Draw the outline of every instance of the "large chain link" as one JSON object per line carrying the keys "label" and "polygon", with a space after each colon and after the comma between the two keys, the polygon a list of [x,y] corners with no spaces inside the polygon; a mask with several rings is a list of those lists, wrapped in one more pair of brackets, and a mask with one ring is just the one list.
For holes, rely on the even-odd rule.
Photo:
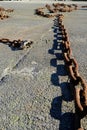
{"label": "large chain link", "polygon": [[60,14],[57,19],[58,20],[59,30],[60,32],[61,30],[62,37],[63,53],[64,58],[68,73],[69,73],[69,78],[71,83],[72,89],[73,90],[74,88],[74,94],[76,109],[76,116],[77,116],[76,118],[78,121],[77,120],[78,124],[78,128],[75,130],[79,129],[77,130],[83,130],[83,128],[81,128],[80,119],[82,118],[79,118],[83,115],[81,114],[86,115],[87,113],[87,85],[85,81],[79,73],[78,70],[79,69],[78,64],[76,60],[72,55],[72,50],[70,44],[68,35],[66,30],[62,22],[62,18],[63,18]]}

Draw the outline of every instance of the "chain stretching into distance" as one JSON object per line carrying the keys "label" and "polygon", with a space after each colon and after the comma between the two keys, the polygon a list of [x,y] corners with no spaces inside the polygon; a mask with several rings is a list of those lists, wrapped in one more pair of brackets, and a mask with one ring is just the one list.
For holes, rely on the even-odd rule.
{"label": "chain stretching into distance", "polygon": [[[72,50],[70,46],[70,43],[68,35],[66,30],[64,26],[62,21],[63,17],[63,15],[58,15],[57,18],[58,23],[59,31],[61,31],[62,37],[63,53],[64,58],[66,67],[67,67],[67,70],[69,74],[69,77],[71,85],[71,89],[74,90],[74,97],[76,108],[76,114],[77,118],[76,116],[77,121],[75,122],[79,122],[79,123],[80,125],[77,124],[78,128],[74,128],[77,130],[83,130],[83,128],[81,128],[80,120],[81,118],[79,117],[83,115],[78,115],[81,114],[85,113],[86,116],[87,112],[87,85],[85,81],[81,76],[78,71],[78,64],[75,58],[72,58]],[[81,87],[77,87],[79,86],[79,83]],[[79,121],[78,120],[79,118]]]}

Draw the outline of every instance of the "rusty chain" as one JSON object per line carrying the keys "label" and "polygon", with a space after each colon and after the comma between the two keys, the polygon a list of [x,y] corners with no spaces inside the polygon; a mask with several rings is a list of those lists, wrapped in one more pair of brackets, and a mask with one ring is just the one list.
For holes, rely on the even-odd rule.
{"label": "rusty chain", "polygon": [[30,47],[33,43],[33,41],[29,40],[23,40],[17,39],[19,40],[14,40],[12,41],[6,38],[2,38],[1,40],[0,38],[0,42],[7,45],[12,48],[17,49],[25,49]]}
{"label": "rusty chain", "polygon": [[[0,42],[7,45],[12,48],[17,49],[22,49],[29,48],[33,42],[34,41],[29,40],[25,40],[25,41],[18,39],[19,40],[14,40],[12,41],[6,38],[2,38],[1,40],[0,38]],[[13,9],[6,9],[2,7],[0,7],[0,19],[3,20],[5,18],[7,18],[10,17],[6,14],[13,12],[15,10]]]}
{"label": "rusty chain", "polygon": [[[63,50],[63,54],[65,62],[69,75],[70,80],[73,88],[71,89],[74,89],[75,93],[74,94],[75,100],[75,104],[77,109],[76,110],[76,121],[78,122],[79,126],[77,129],[79,130],[83,130],[83,128],[81,128],[80,121],[81,118],[79,117],[78,112],[78,111],[83,113],[87,114],[86,107],[87,109],[87,85],[85,81],[81,76],[78,71],[78,64],[75,58],[72,58],[72,50],[70,44],[68,35],[64,25],[63,24],[62,20],[64,16],[61,14],[55,14],[58,12],[69,12],[77,9],[77,5],[73,4],[71,5],[61,4],[57,3],[52,5],[54,7],[52,7],[48,4],[44,6],[46,7],[36,9],[35,12],[38,15],[49,18],[52,17],[57,16],[58,25],[59,29],[60,32],[61,30],[62,40]],[[4,38],[2,38],[1,40],[0,38],[0,42],[10,46],[11,47],[24,49],[25,46],[30,47],[33,42],[31,41],[27,41],[19,40],[21,39],[11,41],[11,40]],[[2,10],[8,12],[13,12],[13,10],[3,10],[2,8],[1,12]],[[2,19],[6,17],[6,16],[2,14],[0,18]],[[47,9],[49,12],[47,15],[44,10]],[[80,83],[81,87],[78,87]],[[78,120],[79,118],[79,121],[77,121]]]}
{"label": "rusty chain", "polygon": [[[78,130],[76,129],[80,130],[83,130],[83,128],[81,128],[80,120],[82,115],[80,114],[86,115],[87,113],[87,85],[85,81],[81,76],[78,71],[79,67],[78,68],[78,64],[75,58],[72,58],[72,50],[70,44],[68,35],[66,30],[62,22],[63,17],[61,15],[57,16],[57,19],[59,27],[59,31],[61,31],[62,39],[63,50],[63,54],[64,58],[68,73],[69,73],[69,77],[71,82],[72,89],[74,89],[74,94],[76,109],[76,119],[79,120],[75,122],[78,122],[78,128],[75,129]],[[79,85],[80,83],[80,87],[78,87]]]}
{"label": "rusty chain", "polygon": [[[74,10],[77,10],[78,8],[79,7],[75,4],[71,4],[67,5],[69,4],[65,4],[61,3],[63,4],[57,3],[54,4],[54,2],[52,5],[46,4],[45,7],[39,8],[38,7],[35,11],[36,14],[44,17],[50,18],[58,15],[56,14],[59,12],[70,12]],[[49,11],[46,11],[50,13],[46,13],[45,14],[46,10],[47,10]]]}

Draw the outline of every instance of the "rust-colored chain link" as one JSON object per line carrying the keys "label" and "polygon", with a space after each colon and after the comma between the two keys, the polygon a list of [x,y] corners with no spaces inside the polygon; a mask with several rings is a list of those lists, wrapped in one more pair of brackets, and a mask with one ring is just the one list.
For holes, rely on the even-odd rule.
{"label": "rust-colored chain link", "polygon": [[[72,50],[70,46],[69,38],[66,30],[62,22],[63,17],[59,16],[58,15],[57,21],[58,19],[59,31],[61,31],[62,37],[63,50],[63,54],[66,66],[67,66],[67,69],[69,73],[69,77],[73,88],[71,89],[74,89],[75,104],[76,106],[76,117],[77,115],[76,119],[78,123],[78,128],[75,129],[78,130],[76,129],[80,130],[83,130],[83,128],[81,128],[80,119],[82,118],[79,118],[83,115],[81,114],[86,115],[87,113],[87,85],[85,81],[80,75],[78,71],[79,67],[78,68],[78,64],[75,58],[72,58]],[[80,88],[79,86],[80,83]],[[78,113],[79,110],[79,115]]]}
{"label": "rust-colored chain link", "polygon": [[[78,6],[76,4],[72,4],[68,5],[69,4],[62,4],[58,3],[54,4],[54,2],[52,5],[46,4],[45,7],[39,8],[38,7],[35,11],[36,14],[44,17],[50,18],[58,15],[57,13],[60,12],[70,12],[77,9]],[[49,10],[47,12],[50,12],[48,13],[46,13],[46,9],[47,10]]]}
{"label": "rust-colored chain link", "polygon": [[25,41],[18,39],[19,40],[14,40],[12,41],[6,38],[2,38],[1,40],[0,38],[0,42],[5,44],[13,48],[22,49],[29,48],[33,42],[34,41],[29,40],[25,40]]}

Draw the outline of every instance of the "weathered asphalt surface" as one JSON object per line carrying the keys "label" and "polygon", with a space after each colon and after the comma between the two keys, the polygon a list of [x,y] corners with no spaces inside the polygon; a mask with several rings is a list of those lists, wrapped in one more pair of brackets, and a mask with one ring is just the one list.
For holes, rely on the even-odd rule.
{"label": "weathered asphalt surface", "polygon": [[[0,130],[74,130],[73,126],[74,120],[74,103],[69,89],[69,85],[67,82],[68,77],[64,63],[61,49],[60,44],[57,43],[57,33],[54,19],[50,19],[44,18],[34,15],[34,9],[41,6],[41,4],[23,4],[18,3],[14,4],[10,3],[6,4],[7,3],[2,3],[3,7],[14,8],[15,10],[12,16],[8,19],[0,22],[0,38],[5,37],[11,39],[18,39],[20,38],[25,40],[28,39],[34,40],[34,44],[27,50],[12,51],[9,47],[0,43],[0,75],[1,79],[0,84]],[[87,72],[87,60],[86,62],[87,46],[86,42],[87,40],[87,29],[86,25],[87,21],[87,10],[80,10],[65,14],[64,23],[70,38],[72,50],[73,50],[73,55],[77,60],[79,64],[79,70],[82,76],[86,79],[87,77],[86,70]],[[82,121],[83,126],[87,129],[87,123],[85,117]]]}

